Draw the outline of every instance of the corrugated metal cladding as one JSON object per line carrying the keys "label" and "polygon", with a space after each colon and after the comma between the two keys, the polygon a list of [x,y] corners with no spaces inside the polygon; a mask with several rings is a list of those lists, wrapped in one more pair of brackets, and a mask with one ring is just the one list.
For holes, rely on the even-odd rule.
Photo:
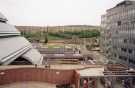
{"label": "corrugated metal cladding", "polygon": [[3,65],[7,65],[12,63],[18,59],[19,57],[20,62],[23,61],[28,61],[32,64],[41,64],[42,62],[43,57],[42,56],[38,51],[33,48],[29,41],[28,41],[23,37],[21,36],[19,31],[12,25],[6,23],[7,19],[0,13],[0,64]]}

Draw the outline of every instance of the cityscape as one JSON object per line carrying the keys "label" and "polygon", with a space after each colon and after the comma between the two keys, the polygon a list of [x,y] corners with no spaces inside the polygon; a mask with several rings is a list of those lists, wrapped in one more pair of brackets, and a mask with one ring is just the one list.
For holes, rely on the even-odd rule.
{"label": "cityscape", "polygon": [[135,88],[135,27],[135,0],[121,0],[113,7],[106,9],[105,13],[100,15],[101,19],[100,21],[100,25],[79,24],[55,25],[21,25],[13,24],[9,23],[9,20],[6,16],[1,10],[0,15],[0,88],[25,88],[23,87],[30,88]]}

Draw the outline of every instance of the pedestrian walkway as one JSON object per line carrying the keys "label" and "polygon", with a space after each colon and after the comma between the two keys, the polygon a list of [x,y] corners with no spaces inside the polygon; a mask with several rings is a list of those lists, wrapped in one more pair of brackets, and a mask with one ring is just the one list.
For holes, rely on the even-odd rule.
{"label": "pedestrian walkway", "polygon": [[45,83],[37,82],[19,82],[21,83],[16,83],[3,85],[0,85],[0,88],[56,88],[56,85],[54,84]]}

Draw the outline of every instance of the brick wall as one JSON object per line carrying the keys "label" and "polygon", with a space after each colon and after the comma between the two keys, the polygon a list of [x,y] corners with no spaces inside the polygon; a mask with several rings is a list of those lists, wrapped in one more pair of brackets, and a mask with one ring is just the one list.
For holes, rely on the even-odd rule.
{"label": "brick wall", "polygon": [[36,68],[17,68],[15,69],[10,69],[4,70],[0,70],[0,85],[5,84],[7,84],[17,82],[30,81],[34,81],[47,82],[57,84],[65,84],[69,83],[74,84],[75,80],[74,81],[75,77],[75,71],[73,70],[60,70],[52,69]]}

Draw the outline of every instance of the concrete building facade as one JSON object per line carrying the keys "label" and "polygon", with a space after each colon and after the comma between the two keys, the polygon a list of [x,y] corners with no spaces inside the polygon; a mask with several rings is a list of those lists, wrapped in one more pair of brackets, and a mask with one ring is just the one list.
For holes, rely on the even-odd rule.
{"label": "concrete building facade", "polygon": [[135,67],[135,35],[135,1],[126,0],[121,2],[114,7],[110,9],[107,10],[105,15],[102,16],[102,20],[101,25],[102,23],[101,42],[102,49],[105,53],[111,62],[116,63],[121,63],[129,65],[127,66]]}

